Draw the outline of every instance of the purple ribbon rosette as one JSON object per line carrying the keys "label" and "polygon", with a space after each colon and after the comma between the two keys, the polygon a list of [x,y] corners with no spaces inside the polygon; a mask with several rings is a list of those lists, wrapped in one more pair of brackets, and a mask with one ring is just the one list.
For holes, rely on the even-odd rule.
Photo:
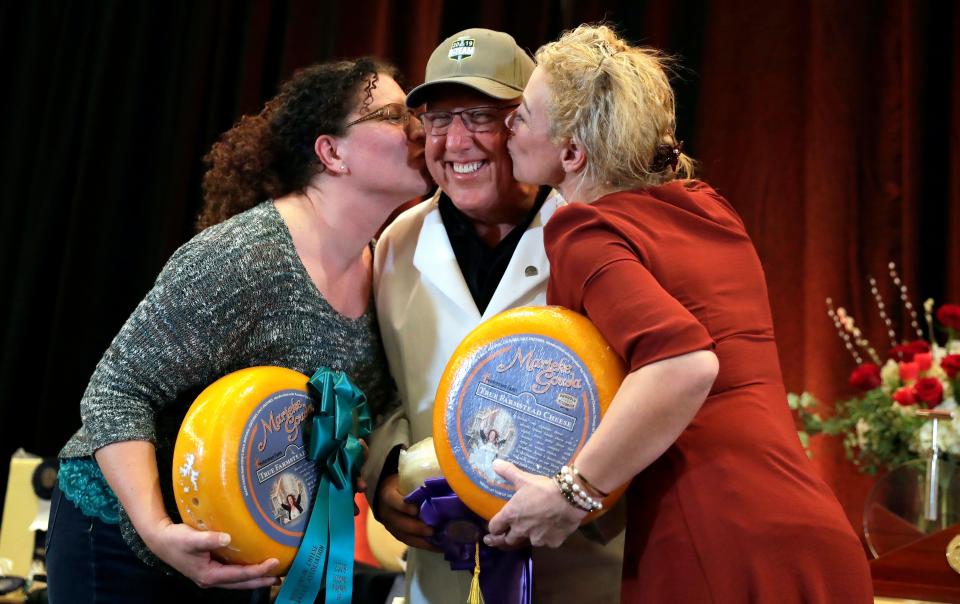
{"label": "purple ribbon rosette", "polygon": [[486,602],[509,604],[532,604],[532,552],[529,547],[508,551],[486,546],[481,539],[487,532],[487,522],[469,509],[454,492],[444,478],[427,478],[423,485],[405,497],[404,502],[419,506],[421,520],[434,530],[434,535],[426,539],[442,551],[452,570],[473,571],[477,544],[479,543],[480,572],[479,576],[480,588]]}

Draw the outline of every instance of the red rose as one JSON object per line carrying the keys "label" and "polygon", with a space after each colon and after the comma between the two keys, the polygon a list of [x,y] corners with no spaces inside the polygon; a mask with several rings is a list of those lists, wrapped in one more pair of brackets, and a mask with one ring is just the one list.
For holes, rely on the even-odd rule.
{"label": "red rose", "polygon": [[915,404],[915,400],[912,388],[908,387],[902,387],[894,392],[892,396],[893,400],[898,404],[906,406]]}
{"label": "red rose", "polygon": [[960,305],[946,304],[940,307],[936,313],[936,317],[939,322],[946,327],[956,330],[960,330]]}
{"label": "red rose", "polygon": [[934,407],[942,402],[943,398],[943,386],[937,378],[920,378],[913,387],[913,394],[917,402],[925,404],[928,407]]}
{"label": "red rose", "polygon": [[863,363],[856,368],[851,374],[849,378],[849,383],[851,387],[863,393],[881,386],[881,376],[880,369],[876,364],[870,363]]}
{"label": "red rose", "polygon": [[926,371],[931,368],[932,364],[932,353],[928,352],[914,354],[913,362],[917,364],[919,369],[921,372]]}
{"label": "red rose", "polygon": [[913,361],[913,357],[917,354],[930,352],[930,346],[926,341],[920,340],[917,340],[893,347],[888,354],[892,359],[908,362]]}
{"label": "red rose", "polygon": [[899,373],[902,382],[906,383],[914,381],[918,377],[919,371],[919,365],[915,362],[901,362],[899,365]]}
{"label": "red rose", "polygon": [[952,354],[944,357],[941,361],[941,366],[946,373],[951,379],[955,378],[960,370],[960,354]]}

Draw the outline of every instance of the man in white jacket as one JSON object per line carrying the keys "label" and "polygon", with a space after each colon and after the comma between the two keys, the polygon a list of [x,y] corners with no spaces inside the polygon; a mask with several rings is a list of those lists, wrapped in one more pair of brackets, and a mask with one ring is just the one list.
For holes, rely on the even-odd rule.
{"label": "man in white jacket", "polygon": [[[424,83],[407,96],[408,107],[427,106],[421,117],[425,130],[427,167],[440,188],[433,197],[402,214],[383,234],[377,245],[374,267],[375,297],[384,347],[403,404],[370,438],[370,454],[364,469],[369,498],[378,518],[399,539],[409,545],[406,590],[408,604],[466,602],[471,574],[452,570],[427,541],[430,529],[418,519],[416,507],[404,504],[397,488],[397,458],[399,449],[432,435],[432,412],[435,390],[449,358],[461,339],[479,323],[510,307],[544,304],[549,267],[543,248],[543,226],[557,207],[558,195],[549,189],[518,183],[513,177],[504,118],[520,101],[521,94],[535,64],[508,34],[482,29],[469,29],[449,37],[431,54]],[[560,548],[534,550],[534,602],[619,602],[623,532],[604,545],[577,532]]]}

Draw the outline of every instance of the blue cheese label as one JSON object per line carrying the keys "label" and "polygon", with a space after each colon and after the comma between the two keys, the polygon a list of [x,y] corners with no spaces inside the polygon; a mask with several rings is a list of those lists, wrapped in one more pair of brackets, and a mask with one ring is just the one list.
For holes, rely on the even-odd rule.
{"label": "blue cheese label", "polygon": [[462,365],[454,379],[445,411],[444,420],[453,455],[463,472],[482,490],[507,500],[516,489],[492,470],[492,463],[496,458],[510,461],[525,471],[541,475],[551,475],[573,459],[599,424],[601,413],[597,389],[591,375],[578,357],[559,341],[541,335],[521,334],[497,339],[476,351],[471,359]]}
{"label": "blue cheese label", "polygon": [[316,466],[306,455],[303,432],[304,425],[312,412],[308,395],[300,390],[282,390],[272,394],[255,407],[244,427],[240,447],[239,479],[243,500],[249,513],[264,533],[279,544],[295,547],[299,545],[304,532],[318,481]]}

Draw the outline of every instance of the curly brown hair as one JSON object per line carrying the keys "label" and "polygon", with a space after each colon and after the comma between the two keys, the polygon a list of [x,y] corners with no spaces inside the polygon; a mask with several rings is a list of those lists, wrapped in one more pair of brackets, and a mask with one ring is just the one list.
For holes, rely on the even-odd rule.
{"label": "curly brown hair", "polygon": [[267,102],[259,114],[244,116],[214,144],[203,160],[209,167],[202,180],[204,203],[197,221],[198,230],[211,226],[250,208],[268,198],[276,198],[303,189],[314,175],[323,168],[314,154],[314,141],[321,134],[337,136],[344,134],[346,117],[360,100],[361,112],[370,106],[379,73],[397,79],[398,71],[393,66],[374,58],[364,58],[317,64],[299,70],[283,84],[278,94]]}

